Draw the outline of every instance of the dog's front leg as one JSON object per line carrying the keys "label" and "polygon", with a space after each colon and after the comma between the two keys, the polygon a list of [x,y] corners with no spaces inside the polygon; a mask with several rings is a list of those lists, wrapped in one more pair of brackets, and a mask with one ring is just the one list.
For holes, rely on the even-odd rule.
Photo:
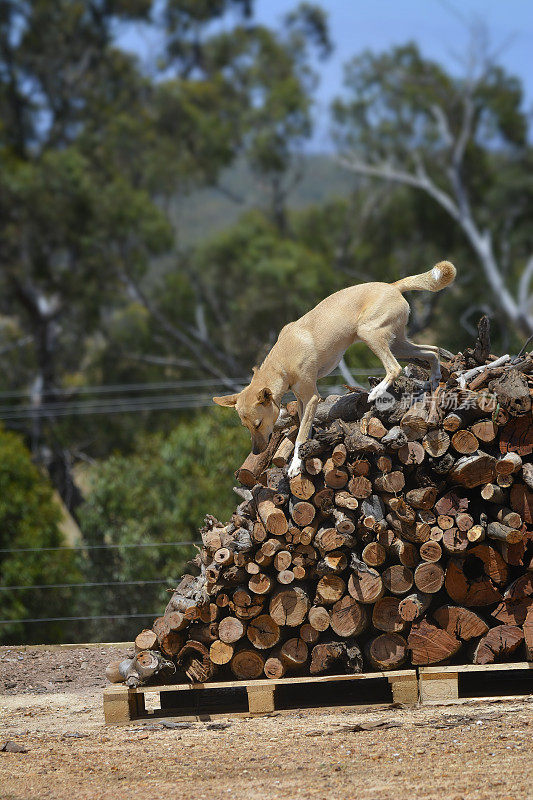
{"label": "dog's front leg", "polygon": [[288,474],[289,478],[296,477],[301,471],[301,460],[299,456],[299,449],[301,444],[307,441],[312,425],[317,406],[320,398],[316,391],[307,401],[303,401],[303,411],[300,422],[299,430],[297,436],[292,460],[288,470]]}

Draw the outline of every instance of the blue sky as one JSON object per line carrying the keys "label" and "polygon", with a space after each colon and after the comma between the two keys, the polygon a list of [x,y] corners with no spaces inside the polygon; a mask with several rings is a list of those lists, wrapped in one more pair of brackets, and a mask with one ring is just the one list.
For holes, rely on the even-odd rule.
{"label": "blue sky", "polygon": [[[418,43],[424,55],[436,59],[458,74],[461,70],[461,60],[468,53],[469,23],[484,22],[488,36],[490,49],[497,54],[499,62],[509,71],[522,79],[525,91],[525,108],[532,110],[533,103],[533,0],[321,0],[313,0],[327,11],[335,50],[331,58],[318,66],[321,79],[317,94],[316,129],[312,148],[318,150],[328,149],[328,125],[326,121],[328,106],[341,89],[343,72],[342,65],[360,51],[367,48],[379,51],[412,39]],[[298,0],[256,0],[256,20],[276,27],[282,15],[298,4]],[[157,45],[145,34],[140,33],[123,39],[123,43],[142,54],[151,51],[152,56]]]}

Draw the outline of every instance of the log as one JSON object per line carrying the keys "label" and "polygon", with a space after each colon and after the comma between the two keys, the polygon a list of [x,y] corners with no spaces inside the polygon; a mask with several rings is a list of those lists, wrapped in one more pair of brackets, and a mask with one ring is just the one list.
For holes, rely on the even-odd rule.
{"label": "log", "polygon": [[374,438],[381,439],[385,436],[387,432],[387,428],[383,424],[379,418],[375,417],[370,417],[367,422],[367,428],[366,433],[370,436]]}
{"label": "log", "polygon": [[461,457],[454,465],[449,474],[450,480],[468,488],[473,488],[491,482],[495,476],[495,468],[496,458],[478,450],[477,454]]}
{"label": "log", "polygon": [[469,502],[468,498],[462,496],[455,491],[449,491],[438,500],[435,504],[435,512],[438,514],[450,515],[454,517],[461,512],[465,512],[468,510]]}
{"label": "log", "polygon": [[158,642],[157,636],[153,630],[148,629],[144,629],[136,636],[135,641],[135,647],[136,651],[149,650],[156,649]]}
{"label": "log", "polygon": [[[333,515],[335,522],[335,529],[341,533],[346,534],[351,534],[354,532],[356,527],[353,515],[339,509],[333,509]],[[353,498],[356,502],[355,498]]]}
{"label": "log", "polygon": [[401,633],[405,628],[407,623],[400,617],[399,610],[400,598],[388,596],[384,596],[377,601],[373,607],[372,618],[372,624],[377,629],[389,633]]}
{"label": "log", "polygon": [[347,491],[340,491],[335,493],[334,500],[336,506],[342,509],[346,509],[350,511],[354,511],[358,508],[359,504],[357,499],[353,495]]}
{"label": "log", "polygon": [[348,582],[348,592],[357,601],[364,604],[373,604],[383,596],[384,592],[384,588],[381,576],[376,570],[367,567],[363,564],[361,568],[354,570],[350,575]]}
{"label": "log", "polygon": [[209,652],[205,646],[201,643],[193,641],[187,641],[179,652],[176,657],[176,665],[181,668],[192,682],[206,683],[214,673],[214,666],[209,657]]}
{"label": "log", "polygon": [[414,583],[419,591],[426,594],[434,594],[438,592],[444,584],[445,576],[443,568],[438,563],[424,562],[416,567],[414,574]]}
{"label": "log", "polygon": [[415,568],[419,561],[418,550],[415,544],[408,541],[404,541],[398,538],[396,538],[391,544],[389,550],[392,555],[397,558],[402,566],[408,568]]}
{"label": "log", "polygon": [[300,474],[290,479],[290,490],[292,495],[297,498],[305,501],[310,499],[315,494],[315,486],[312,480],[302,474]]}
{"label": "log", "polygon": [[437,664],[448,659],[457,653],[461,646],[460,640],[446,631],[432,624],[427,619],[413,623],[408,638],[408,645],[411,652],[411,658],[413,665],[417,666]]}
{"label": "log", "polygon": [[348,565],[348,559],[346,554],[340,550],[338,551],[330,551],[316,564],[316,573],[320,576],[331,574],[339,574],[343,572]]}
{"label": "log", "polygon": [[514,483],[510,492],[510,505],[513,511],[517,512],[521,517],[523,521],[526,525],[533,525],[533,492],[528,489],[524,484]]}
{"label": "log", "polygon": [[336,467],[341,467],[345,463],[347,456],[347,451],[345,445],[342,443],[338,443],[334,448],[331,455],[331,460]]}
{"label": "log", "polygon": [[478,664],[483,664],[496,663],[497,661],[504,660],[514,652],[524,640],[524,633],[518,626],[506,625],[500,625],[489,630],[481,639],[478,644],[474,653],[473,663]]}
{"label": "log", "polygon": [[232,644],[240,640],[245,635],[246,628],[241,620],[232,616],[228,616],[220,621],[218,629],[218,635],[220,640],[225,643]]}
{"label": "log", "polygon": [[411,594],[401,600],[398,607],[400,617],[407,622],[411,622],[420,618],[428,608],[433,599],[433,595],[423,593],[418,591]]}
{"label": "log", "polygon": [[227,643],[220,640],[216,640],[210,645],[209,654],[210,660],[216,665],[224,665],[229,663],[233,657],[234,649],[233,644]]}
{"label": "log", "polygon": [[289,568],[291,564],[292,560],[292,554],[287,550],[279,550],[274,557],[273,563],[276,570],[281,571]]}
{"label": "log", "polygon": [[523,629],[526,652],[526,659],[529,661],[533,661],[533,608],[529,608],[526,618],[524,622]]}
{"label": "log", "polygon": [[283,435],[282,431],[274,431],[267,447],[262,453],[256,455],[250,453],[235,474],[236,479],[243,485],[251,488],[256,484],[258,476],[268,467]]}
{"label": "log", "polygon": [[405,498],[408,504],[414,508],[428,511],[434,507],[437,495],[437,490],[435,486],[430,485],[424,487],[416,488],[406,492]]}
{"label": "log", "polygon": [[507,501],[507,491],[496,484],[492,483],[487,483],[481,490],[481,496],[485,501],[501,505]]}
{"label": "log", "polygon": [[531,410],[531,399],[527,382],[523,375],[516,369],[512,368],[506,370],[501,377],[489,383],[489,389],[495,394],[500,405],[504,407],[509,414],[513,415],[520,415],[525,414]]}
{"label": "log", "polygon": [[478,450],[479,442],[472,431],[466,430],[458,430],[453,435],[451,439],[452,447],[459,453],[463,455],[469,455],[474,453]]}
{"label": "log", "polygon": [[[291,587],[277,590],[273,595],[270,601],[269,608],[269,613],[274,622],[280,625],[286,625],[290,627],[295,627],[301,625],[307,615],[311,604],[307,592],[301,587],[295,585]],[[332,580],[343,580],[333,576],[328,576],[321,579],[321,581]]]}
{"label": "log", "polygon": [[439,627],[447,631],[450,635],[455,636],[464,641],[470,640],[484,635],[489,629],[487,623],[477,614],[470,609],[461,606],[443,605],[432,614]]}
{"label": "log", "polygon": [[489,605],[503,599],[499,587],[507,582],[508,574],[508,568],[501,556],[493,547],[481,544],[471,549],[463,560],[452,559],[449,563],[446,572],[445,586],[449,596],[455,603],[469,607],[473,607]]}
{"label": "log", "polygon": [[470,428],[471,432],[475,435],[478,440],[484,443],[492,442],[496,437],[497,431],[497,427],[491,419],[481,419],[471,425]]}
{"label": "log", "polygon": [[400,426],[409,440],[421,439],[426,433],[428,429],[428,410],[424,402],[415,402],[403,416],[400,421]]}
{"label": "log", "polygon": [[298,526],[303,528],[311,524],[315,516],[315,506],[307,501],[299,501],[295,503],[291,500],[289,503],[289,511],[294,522]]}
{"label": "log", "polygon": [[325,553],[330,551],[339,549],[346,546],[348,547],[353,545],[354,541],[350,535],[342,533],[334,528],[323,528],[317,532],[313,543],[318,547],[321,553]]}
{"label": "log", "polygon": [[278,644],[281,635],[279,626],[268,614],[261,614],[249,623],[246,632],[248,638],[251,644],[257,649],[261,650],[271,648]]}
{"label": "log", "polygon": [[381,444],[386,446],[388,450],[397,451],[407,443],[407,437],[403,430],[398,426],[396,425],[389,429],[388,433],[381,439]]}
{"label": "log", "polygon": [[401,636],[395,633],[386,633],[378,636],[370,641],[366,651],[367,656],[372,668],[382,671],[400,669],[406,662],[409,654],[407,641]]}
{"label": "log", "polygon": [[347,470],[336,466],[332,459],[328,459],[323,466],[324,479],[326,486],[335,489],[340,489],[348,483],[349,476]]}
{"label": "log", "polygon": [[421,545],[419,550],[420,556],[423,561],[434,563],[438,562],[442,556],[442,548],[439,542],[429,540]]}
{"label": "log", "polygon": [[377,476],[374,481],[374,486],[377,491],[395,494],[401,492],[405,485],[405,479],[402,471],[397,470]]}
{"label": "log", "polygon": [[299,634],[301,639],[308,644],[315,644],[318,640],[320,636],[320,632],[309,623],[304,623],[300,628]]}
{"label": "log", "polygon": [[317,585],[317,598],[326,605],[332,605],[340,599],[344,594],[346,590],[346,585],[344,580],[338,575],[326,575],[321,577]]}
{"label": "log", "polygon": [[420,465],[424,460],[426,452],[422,444],[416,441],[410,441],[400,447],[398,451],[398,458],[405,466],[414,465]]}
{"label": "log", "polygon": [[313,647],[311,655],[310,674],[313,675],[327,672],[337,665],[346,656],[346,644],[336,641],[317,644]]}
{"label": "log", "polygon": [[533,463],[523,463],[521,471],[521,475],[522,479],[529,489],[533,489]]}
{"label": "log", "polygon": [[265,658],[256,650],[244,648],[235,653],[230,663],[231,670],[235,677],[242,680],[247,680],[259,678],[263,672],[265,664]]}
{"label": "log", "polygon": [[251,575],[248,584],[250,591],[257,595],[265,595],[271,592],[273,581],[272,577],[264,573],[260,572],[259,573]]}
{"label": "log", "polygon": [[382,576],[383,584],[388,591],[395,595],[402,595],[408,592],[413,585],[414,580],[412,570],[402,565],[392,565],[383,571]]}
{"label": "log", "polygon": [[321,459],[317,457],[310,457],[305,460],[304,465],[304,469],[309,475],[316,476],[322,471],[323,465]]}
{"label": "log", "polygon": [[429,456],[435,458],[439,458],[447,453],[450,445],[450,438],[446,431],[438,429],[432,429],[426,433],[422,440],[422,446]]}
{"label": "log", "polygon": [[360,604],[352,597],[348,594],[343,597],[333,605],[330,617],[330,624],[331,628],[338,636],[347,637],[357,636],[367,627],[369,620],[369,615],[365,606]]}
{"label": "log", "polygon": [[447,553],[454,555],[465,553],[470,543],[466,532],[458,530],[457,528],[452,528],[444,531],[442,539],[442,546]]}
{"label": "log", "polygon": [[294,670],[299,669],[305,665],[308,659],[308,645],[302,638],[294,637],[284,642],[280,650],[280,657],[282,661],[286,666],[288,670]]}
{"label": "log", "polygon": [[371,542],[363,548],[362,555],[363,562],[371,567],[376,567],[381,565],[385,562],[387,555],[385,548],[377,542]]}
{"label": "log", "polygon": [[264,673],[267,678],[276,680],[282,678],[286,673],[286,666],[282,660],[279,651],[273,651],[264,664]]}
{"label": "log", "polygon": [[319,511],[326,515],[329,514],[333,506],[334,491],[330,488],[325,488],[316,492],[313,498],[313,503]]}
{"label": "log", "polygon": [[504,454],[496,461],[495,468],[497,475],[509,475],[518,472],[522,466],[522,458],[517,452],[508,452]]}
{"label": "log", "polygon": [[294,440],[295,436],[290,437],[286,435],[281,441],[273,455],[272,462],[276,467],[283,467],[288,463],[294,449]]}
{"label": "log", "polygon": [[365,476],[353,476],[348,483],[348,488],[350,492],[355,498],[360,499],[368,498],[372,492],[372,483]]}
{"label": "log", "polygon": [[275,505],[272,498],[275,494],[274,490],[262,486],[256,485],[252,491],[260,520],[268,532],[276,536],[280,536],[286,533],[288,529],[288,523],[283,511]]}
{"label": "log", "polygon": [[308,614],[309,624],[319,633],[327,630],[330,624],[330,615],[327,609],[322,606],[312,606],[309,610]]}
{"label": "log", "polygon": [[512,528],[499,522],[492,522],[487,525],[486,534],[487,536],[492,539],[505,542],[509,544],[513,544],[521,541],[524,535],[521,530]]}

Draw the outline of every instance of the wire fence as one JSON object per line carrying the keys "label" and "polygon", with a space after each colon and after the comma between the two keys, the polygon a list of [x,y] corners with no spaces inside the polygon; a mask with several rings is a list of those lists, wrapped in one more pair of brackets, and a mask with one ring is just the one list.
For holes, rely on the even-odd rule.
{"label": "wire fence", "polygon": [[[3,593],[39,590],[40,591],[57,591],[67,589],[89,589],[107,587],[121,588],[135,586],[166,586],[170,588],[175,579],[169,578],[149,580],[145,579],[101,581],[88,581],[42,584],[22,584],[0,585],[0,598]],[[101,620],[121,620],[139,618],[153,619],[158,616],[160,612],[140,612],[138,613],[87,614],[42,617],[16,617],[0,619],[0,626],[29,625],[52,623],[91,622]],[[149,548],[190,547],[199,543],[190,541],[170,542],[113,543],[97,545],[92,545],[22,548],[6,548],[0,549],[0,553],[6,554],[72,551],[111,550],[123,548],[129,549],[143,547]]]}

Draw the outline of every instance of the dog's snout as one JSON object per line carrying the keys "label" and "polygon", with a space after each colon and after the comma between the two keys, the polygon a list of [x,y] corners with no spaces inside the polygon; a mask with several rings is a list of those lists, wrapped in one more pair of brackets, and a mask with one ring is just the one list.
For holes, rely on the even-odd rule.
{"label": "dog's snout", "polygon": [[269,438],[263,437],[259,437],[254,436],[252,439],[252,452],[255,456],[261,453],[267,448]]}

